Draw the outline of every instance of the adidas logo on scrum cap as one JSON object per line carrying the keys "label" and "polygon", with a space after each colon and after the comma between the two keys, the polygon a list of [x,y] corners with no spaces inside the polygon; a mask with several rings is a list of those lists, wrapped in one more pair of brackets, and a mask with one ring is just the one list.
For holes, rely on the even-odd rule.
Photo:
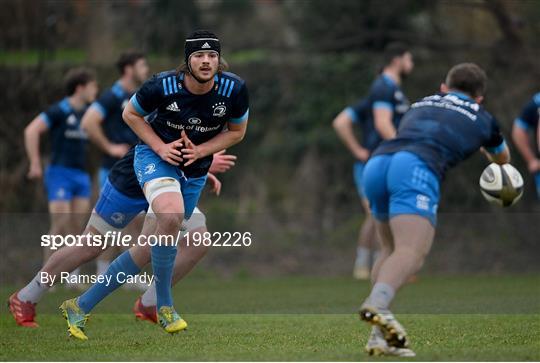
{"label": "adidas logo on scrum cap", "polygon": [[211,48],[211,47],[208,42],[205,42],[201,47],[202,49],[206,49]]}

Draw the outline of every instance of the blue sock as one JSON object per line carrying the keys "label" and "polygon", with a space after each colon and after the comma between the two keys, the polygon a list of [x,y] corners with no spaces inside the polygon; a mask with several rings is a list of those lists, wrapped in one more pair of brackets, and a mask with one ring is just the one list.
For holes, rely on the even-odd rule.
{"label": "blue sock", "polygon": [[[110,282],[108,285],[106,280],[101,283],[97,282],[89,289],[78,298],[78,305],[85,313],[89,313],[98,303],[123,284],[119,282],[119,276],[123,283],[125,278],[131,275],[136,275],[140,272],[141,268],[137,266],[130,255],[129,251],[126,251],[118,256],[110,265],[103,276],[110,277]],[[117,276],[121,271],[126,275]]]}
{"label": "blue sock", "polygon": [[162,306],[172,306],[173,304],[171,292],[171,288],[173,268],[177,250],[177,246],[152,246],[151,250],[152,266],[155,279],[157,302],[157,310]]}

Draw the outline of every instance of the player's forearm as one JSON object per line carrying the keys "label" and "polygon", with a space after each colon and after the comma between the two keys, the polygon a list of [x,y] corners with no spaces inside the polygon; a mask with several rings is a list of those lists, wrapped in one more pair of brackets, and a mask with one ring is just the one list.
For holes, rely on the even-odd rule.
{"label": "player's forearm", "polygon": [[97,145],[99,149],[106,153],[109,153],[110,147],[111,149],[112,144],[107,138],[104,133],[100,126],[95,127],[97,128],[88,129],[87,132],[89,136],[93,143]]}
{"label": "player's forearm", "polygon": [[378,133],[383,140],[386,140],[395,138],[396,134],[396,130],[391,121],[387,120],[381,120],[377,122],[375,122],[375,127]]}
{"label": "player's forearm", "polygon": [[385,109],[374,109],[373,113],[374,115],[374,125],[376,130],[382,139],[386,140],[394,138],[396,135],[396,130],[392,121],[392,111]]}
{"label": "player's forearm", "polygon": [[107,153],[111,145],[111,143],[106,136],[101,125],[102,121],[101,117],[96,113],[99,111],[96,111],[91,108],[91,109],[87,111],[82,120],[81,123],[82,128],[86,131],[91,141],[99,147],[103,151]]}
{"label": "player's forearm", "polygon": [[532,162],[535,158],[535,154],[531,146],[529,141],[529,137],[526,131],[517,126],[514,126],[512,132],[512,138],[519,152],[527,163]]}
{"label": "player's forearm", "polygon": [[29,160],[31,164],[38,163],[40,162],[40,153],[39,149],[40,145],[40,133],[31,126],[33,125],[29,125],[24,132],[24,139],[25,149]]}
{"label": "player's forearm", "polygon": [[344,144],[354,156],[361,152],[363,148],[354,135],[351,120],[344,118],[341,114],[333,121],[333,126],[338,136]]}
{"label": "player's forearm", "polygon": [[149,124],[147,124],[143,117],[142,117],[136,113],[130,103],[129,103],[127,107],[125,108],[122,116],[124,120],[137,136],[155,152],[161,147],[165,144],[158,135],[157,135]]}
{"label": "player's forearm", "polygon": [[210,140],[197,146],[198,147],[202,158],[207,156],[228,148],[240,142],[244,137],[245,133],[245,129],[241,130],[228,130],[219,134]]}

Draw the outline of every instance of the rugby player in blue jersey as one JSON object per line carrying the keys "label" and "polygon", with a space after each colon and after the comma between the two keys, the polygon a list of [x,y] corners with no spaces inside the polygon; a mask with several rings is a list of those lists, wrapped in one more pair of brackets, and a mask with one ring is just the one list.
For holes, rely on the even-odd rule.
{"label": "rugby player in blue jersey", "polygon": [[[401,86],[403,78],[410,74],[414,67],[412,55],[405,45],[398,43],[391,43],[384,51],[384,66],[379,76],[373,81],[368,95],[353,105],[346,108],[334,119],[333,125],[338,135],[354,157],[353,173],[354,179],[366,216],[359,232],[357,247],[357,253],[353,272],[353,276],[358,279],[369,279],[370,261],[372,253],[377,247],[374,222],[369,212],[368,204],[363,191],[363,171],[366,163],[371,153],[383,139],[389,139],[395,136],[396,130],[402,117],[409,107],[409,101],[402,91]],[[353,128],[354,124],[361,129],[361,142],[358,141]]]}
{"label": "rugby player in blue jersey", "polygon": [[128,125],[127,126],[122,117],[122,113],[129,100],[140,86],[148,77],[149,68],[145,57],[142,53],[134,51],[128,51],[121,54],[116,64],[121,77],[93,103],[89,107],[82,120],[82,127],[87,132],[89,137],[104,153],[101,166],[99,170],[99,183],[101,188],[104,184],[110,169],[117,161],[127,153],[130,148],[138,142],[138,138]]}
{"label": "rugby player in blue jersey", "polygon": [[[138,138],[128,125],[127,126],[122,117],[122,113],[129,100],[138,88],[148,77],[149,68],[144,54],[136,51],[126,51],[119,56],[116,65],[121,77],[92,104],[82,118],[82,127],[87,133],[91,141],[95,143],[104,153],[98,173],[99,190],[103,187],[110,169],[119,159],[125,155],[130,148],[138,142]],[[96,262],[96,274],[104,274],[117,249],[111,248],[99,256]],[[136,236],[140,231],[140,226],[135,224],[128,227],[128,232]]]}
{"label": "rugby player in blue jersey", "polygon": [[[526,162],[529,171],[535,181],[538,200],[540,197],[540,129],[539,125],[540,119],[540,92],[535,94],[523,108],[519,117],[515,119],[512,131],[512,138],[519,152]],[[533,147],[533,143],[531,137],[536,138],[536,148]]]}
{"label": "rugby player in blue jersey", "polygon": [[[185,44],[185,64],[178,69],[157,74],[144,84],[132,98],[123,113],[124,119],[142,141],[135,149],[134,166],[138,180],[148,202],[156,217],[155,234],[160,235],[177,236],[183,218],[189,219],[197,203],[211,163],[213,154],[241,141],[246,131],[249,111],[248,102],[248,92],[244,81],[234,74],[220,71],[220,42],[216,35],[207,31],[196,31],[187,38]],[[171,292],[172,269],[176,253],[176,247],[168,244],[150,247],[153,272],[156,279],[157,313],[160,325],[167,333],[175,333],[186,328],[187,324],[174,310]],[[72,335],[85,340],[83,319],[100,300],[119,286],[121,282],[117,281],[110,284],[98,283],[78,298],[65,301],[61,306]],[[127,250],[113,261],[105,274],[115,280],[120,271],[130,276],[138,274],[141,267]],[[157,112],[151,124],[146,123],[143,117],[153,112]]]}
{"label": "rugby player in blue jersey", "polygon": [[364,170],[364,188],[381,242],[380,254],[372,270],[373,285],[370,294],[362,305],[359,312],[361,318],[374,326],[365,350],[372,354],[385,354],[401,356],[413,356],[414,352],[409,348],[409,340],[405,330],[390,311],[390,305],[396,293],[410,277],[420,269],[431,247],[435,230],[437,209],[439,201],[439,187],[447,171],[479,150],[483,150],[490,161],[500,164],[509,162],[510,154],[496,120],[480,105],[484,97],[487,79],[484,71],[476,64],[464,63],[455,66],[449,71],[440,93],[426,97],[413,104],[402,120],[395,138],[381,143],[374,151]]}
{"label": "rugby player in blue jersey", "polygon": [[[38,115],[24,130],[24,139],[26,151],[30,162],[28,178],[33,179],[41,179],[43,175],[48,198],[48,207],[50,215],[50,234],[65,235],[79,232],[82,228],[83,219],[89,211],[90,206],[91,184],[90,177],[86,170],[87,135],[81,128],[81,119],[89,104],[95,100],[98,88],[94,72],[84,68],[77,68],[69,71],[65,76],[66,97]],[[40,153],[40,135],[49,132],[51,151],[50,163],[43,174]],[[49,248],[44,248],[44,262],[49,258],[51,252]]]}
{"label": "rugby player in blue jersey", "polygon": [[[139,215],[147,211],[148,205],[134,172],[133,167],[134,149],[131,149],[123,158],[113,165],[108,176],[95,208],[82,235],[90,235],[94,238],[106,236],[107,232],[125,232],[125,228]],[[36,306],[53,284],[61,283],[61,273],[68,273],[99,256],[103,251],[101,244],[91,245],[84,238],[82,245],[68,246],[60,249],[53,253],[42,268],[26,286],[12,294],[8,301],[9,309],[18,325],[33,328],[37,327],[36,316]],[[207,252],[208,247],[188,245],[186,240],[181,240],[182,254],[178,254],[174,268],[173,285],[190,271]],[[138,319],[157,322],[155,285],[151,285],[135,303],[133,311]],[[219,195],[222,183],[210,173],[224,173],[235,165],[236,156],[225,154],[223,151],[215,154],[208,176],[208,181],[212,186],[214,192]],[[204,214],[196,207],[193,216],[188,220],[183,221],[182,227],[188,233],[203,233],[207,231]],[[137,262],[142,267],[150,260],[149,251],[141,246],[135,246],[131,248],[132,255],[137,256]],[[142,232],[146,235],[153,233],[152,224],[146,224]]]}

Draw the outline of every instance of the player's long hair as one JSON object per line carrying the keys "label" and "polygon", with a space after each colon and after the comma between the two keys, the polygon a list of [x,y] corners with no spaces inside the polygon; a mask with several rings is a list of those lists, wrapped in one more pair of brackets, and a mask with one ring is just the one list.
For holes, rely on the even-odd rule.
{"label": "player's long hair", "polygon": [[[229,66],[226,60],[221,56],[219,58],[218,73],[220,73],[228,70]],[[187,63],[184,62],[179,66],[175,69],[177,74],[184,73],[188,73],[190,72]]]}

